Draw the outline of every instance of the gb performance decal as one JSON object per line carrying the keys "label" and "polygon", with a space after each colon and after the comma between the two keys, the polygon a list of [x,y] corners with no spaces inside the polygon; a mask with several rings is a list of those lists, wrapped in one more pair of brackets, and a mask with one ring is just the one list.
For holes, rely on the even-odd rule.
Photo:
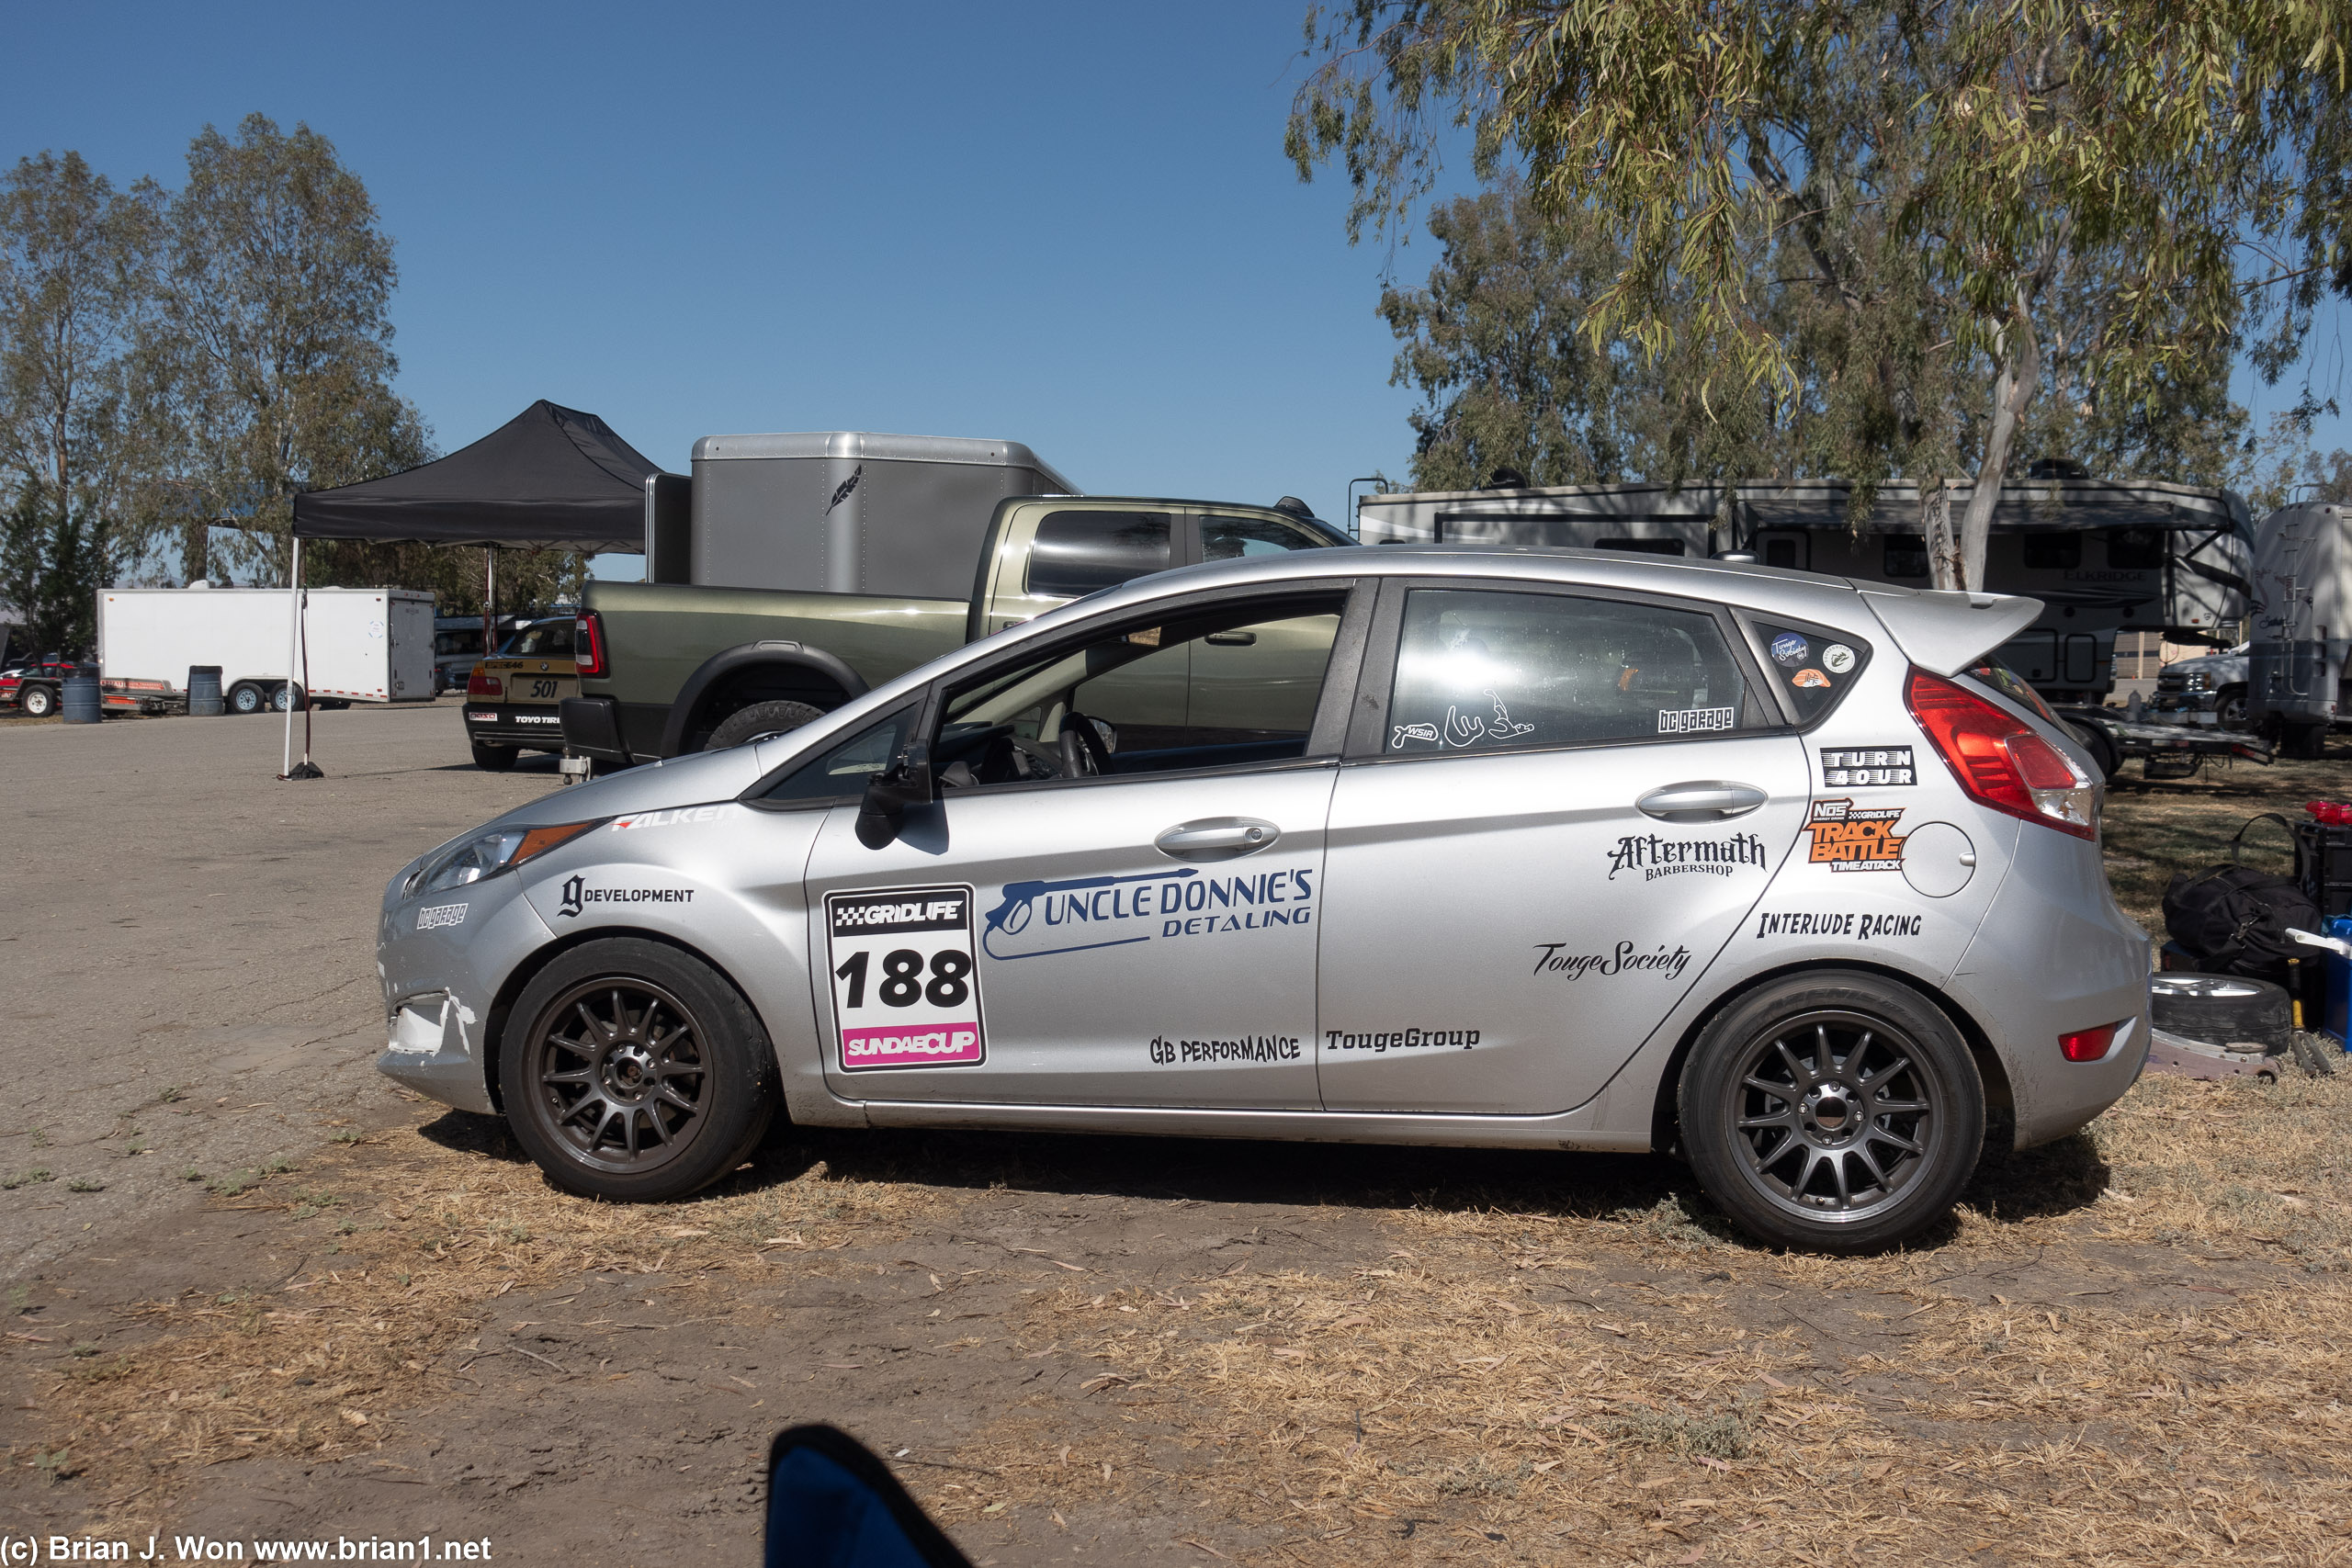
{"label": "gb performance decal", "polygon": [[1855,807],[1849,799],[1816,801],[1806,827],[1811,839],[1809,863],[1827,863],[1833,872],[1899,872],[1905,839],[1894,831],[1905,809],[1901,807]]}
{"label": "gb performance decal", "polygon": [[1307,926],[1312,921],[1313,870],[1303,868],[1215,877],[1188,867],[1170,871],[1006,884],[1000,902],[985,915],[981,949],[992,959],[1006,961],[1167,940]]}
{"label": "gb performance decal", "polygon": [[843,1071],[981,1065],[985,1059],[984,1030],[974,950],[973,890],[967,886],[927,886],[831,894],[825,901],[840,1066]]}

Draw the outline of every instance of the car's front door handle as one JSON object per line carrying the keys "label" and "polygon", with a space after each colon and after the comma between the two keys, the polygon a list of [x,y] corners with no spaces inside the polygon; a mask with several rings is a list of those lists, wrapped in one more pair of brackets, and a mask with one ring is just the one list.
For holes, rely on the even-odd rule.
{"label": "car's front door handle", "polygon": [[1248,818],[1217,818],[1194,820],[1166,829],[1155,840],[1155,848],[1172,858],[1194,860],[1225,860],[1256,852],[1272,845],[1280,838],[1280,830],[1272,822]]}
{"label": "car's front door handle", "polygon": [[1749,813],[1767,802],[1767,792],[1747,784],[1724,781],[1691,781],[1660,787],[1640,797],[1636,806],[1644,814],[1668,822],[1698,823],[1727,819]]}

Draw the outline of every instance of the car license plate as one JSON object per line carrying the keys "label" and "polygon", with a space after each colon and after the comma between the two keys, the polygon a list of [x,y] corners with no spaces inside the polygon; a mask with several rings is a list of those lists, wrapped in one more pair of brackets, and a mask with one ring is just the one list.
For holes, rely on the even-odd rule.
{"label": "car license plate", "polygon": [[986,1057],[972,917],[973,890],[966,886],[875,889],[829,895],[826,907],[839,1064],[843,1071],[980,1065]]}

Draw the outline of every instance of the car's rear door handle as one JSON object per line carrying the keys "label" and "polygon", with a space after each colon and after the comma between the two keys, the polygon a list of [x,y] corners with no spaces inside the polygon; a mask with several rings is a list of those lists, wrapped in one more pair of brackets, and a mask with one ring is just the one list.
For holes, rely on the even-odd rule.
{"label": "car's rear door handle", "polygon": [[1217,818],[1194,820],[1166,829],[1155,840],[1155,848],[1172,858],[1194,860],[1225,860],[1252,853],[1271,846],[1280,838],[1280,829],[1269,820],[1242,818]]}
{"label": "car's rear door handle", "polygon": [[1732,818],[1758,809],[1769,798],[1765,791],[1747,784],[1724,781],[1690,781],[1660,787],[1640,797],[1636,806],[1644,814],[1668,822],[1697,823]]}

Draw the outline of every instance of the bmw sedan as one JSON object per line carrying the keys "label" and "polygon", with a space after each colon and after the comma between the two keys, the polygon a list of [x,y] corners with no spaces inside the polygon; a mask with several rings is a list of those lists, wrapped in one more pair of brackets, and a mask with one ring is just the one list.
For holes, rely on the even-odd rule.
{"label": "bmw sedan", "polygon": [[676,1199],[736,1168],[775,1116],[801,1125],[1033,1129],[1678,1154],[1737,1224],[1774,1244],[1856,1251],[1905,1239],[1947,1213],[1971,1175],[1993,1114],[2021,1147],[2066,1135],[2129,1089],[2147,1052],[2147,939],[2114,905],[2100,862],[2098,773],[1988,654],[2035,617],[2033,601],[1888,587],[1742,564],[1442,547],[1322,552],[1200,566],[1131,581],[960,649],[788,734],[626,773],[522,807],[406,866],[385,891],[379,938],[390,1035],[381,1070],[454,1107],[503,1116],[559,1186],[612,1199]]}

